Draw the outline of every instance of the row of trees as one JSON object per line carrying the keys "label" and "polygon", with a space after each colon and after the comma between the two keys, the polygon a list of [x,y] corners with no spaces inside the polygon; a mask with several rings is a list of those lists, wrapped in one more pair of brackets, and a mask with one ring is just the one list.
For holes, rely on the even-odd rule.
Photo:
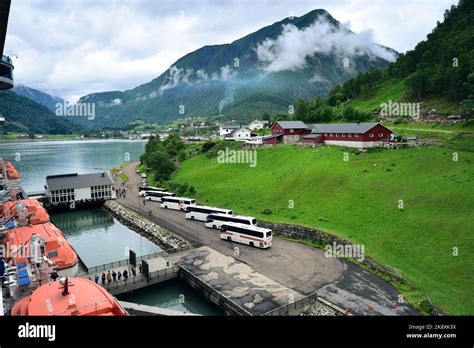
{"label": "row of trees", "polygon": [[145,151],[140,158],[141,163],[143,164],[154,172],[154,181],[165,181],[170,179],[172,174],[176,169],[178,162],[186,159],[185,144],[175,135],[170,135],[168,138],[162,141],[156,138],[151,137],[145,146]]}

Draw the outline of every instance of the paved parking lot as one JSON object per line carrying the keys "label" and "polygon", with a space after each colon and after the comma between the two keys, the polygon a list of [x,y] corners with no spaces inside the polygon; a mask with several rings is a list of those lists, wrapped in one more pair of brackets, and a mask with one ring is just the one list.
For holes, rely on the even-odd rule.
{"label": "paved parking lot", "polygon": [[257,272],[264,275],[286,287],[305,295],[318,291],[318,295],[355,314],[364,315],[412,315],[417,313],[407,304],[398,304],[395,308],[392,303],[398,300],[398,293],[394,287],[357,265],[342,259],[325,257],[325,251],[315,248],[274,237],[272,247],[265,250],[228,242],[220,239],[216,230],[206,228],[203,222],[186,220],[183,212],[160,208],[159,203],[147,201],[143,205],[143,198],[138,196],[138,188],[143,180],[135,171],[135,163],[124,168],[124,172],[129,178],[129,182],[124,186],[117,182],[116,187],[127,187],[126,198],[119,198],[118,202],[138,212],[148,215],[151,210],[152,220],[171,231],[193,242],[198,242],[223,254],[234,257],[248,265]]}

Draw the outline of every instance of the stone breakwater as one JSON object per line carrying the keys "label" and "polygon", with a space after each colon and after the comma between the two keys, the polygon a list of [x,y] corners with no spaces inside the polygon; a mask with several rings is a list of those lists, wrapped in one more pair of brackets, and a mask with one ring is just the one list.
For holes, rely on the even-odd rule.
{"label": "stone breakwater", "polygon": [[159,246],[163,249],[169,252],[174,251],[182,251],[190,249],[190,245],[188,242],[157,224],[130,210],[124,207],[120,203],[113,201],[108,201],[104,203],[104,208],[108,211],[118,220],[123,224],[132,230],[142,235]]}

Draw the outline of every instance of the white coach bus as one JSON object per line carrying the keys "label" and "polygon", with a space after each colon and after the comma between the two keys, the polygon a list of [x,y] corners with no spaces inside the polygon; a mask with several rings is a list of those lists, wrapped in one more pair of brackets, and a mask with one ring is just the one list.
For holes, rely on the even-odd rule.
{"label": "white coach bus", "polygon": [[187,207],[185,216],[186,218],[187,219],[203,221],[205,222],[209,214],[219,213],[223,214],[232,215],[232,210],[225,209],[207,206],[192,205]]}
{"label": "white coach bus", "polygon": [[145,195],[145,199],[147,200],[159,202],[161,203],[163,197],[173,197],[177,195],[175,194],[170,192],[162,191],[147,191]]}
{"label": "white coach bus", "polygon": [[271,247],[272,243],[272,230],[251,225],[229,222],[222,225],[221,228],[220,238],[226,240],[249,245],[249,246],[263,248],[267,248]]}
{"label": "white coach bus", "polygon": [[256,218],[249,216],[232,215],[222,214],[208,214],[206,221],[205,226],[209,228],[217,229],[227,222],[232,222],[244,224],[249,225],[256,225]]}
{"label": "white coach bus", "polygon": [[196,201],[195,200],[191,198],[179,197],[163,197],[162,199],[161,208],[179,210],[186,211],[187,207],[191,205],[195,205]]}
{"label": "white coach bus", "polygon": [[139,193],[138,191],[139,196],[143,197],[146,196],[146,192],[165,192],[166,190],[166,189],[150,186],[140,186],[139,189]]}

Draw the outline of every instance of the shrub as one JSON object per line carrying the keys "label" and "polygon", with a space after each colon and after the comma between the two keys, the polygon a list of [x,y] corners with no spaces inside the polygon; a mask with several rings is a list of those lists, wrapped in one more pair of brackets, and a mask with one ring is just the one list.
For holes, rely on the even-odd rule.
{"label": "shrub", "polygon": [[262,213],[263,214],[268,215],[272,214],[272,210],[267,208],[263,210]]}
{"label": "shrub", "polygon": [[203,153],[208,151],[216,145],[216,143],[211,141],[207,141],[209,142],[205,142],[202,146],[202,149],[201,150]]}

